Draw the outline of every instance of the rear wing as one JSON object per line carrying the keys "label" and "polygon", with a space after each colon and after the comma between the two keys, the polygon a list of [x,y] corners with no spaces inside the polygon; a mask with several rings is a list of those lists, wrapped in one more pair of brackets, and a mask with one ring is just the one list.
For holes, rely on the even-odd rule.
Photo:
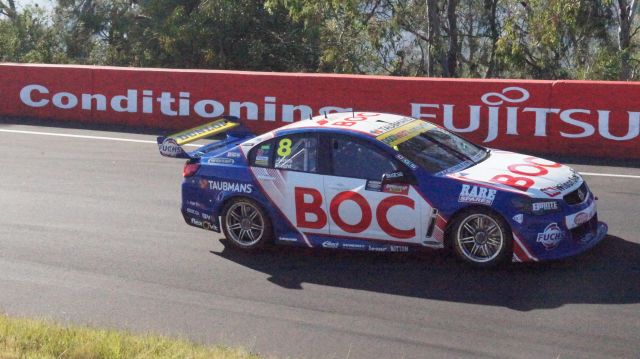
{"label": "rear wing", "polygon": [[[226,116],[212,122],[171,135],[157,137],[157,142],[160,154],[165,157],[180,158],[191,158],[200,157],[196,154],[200,151],[188,152],[184,150],[183,146],[189,143],[216,135],[222,133],[227,133],[227,140],[229,137],[238,138],[242,138],[253,134],[243,127],[239,122],[238,117]],[[222,141],[223,143],[228,141]]]}

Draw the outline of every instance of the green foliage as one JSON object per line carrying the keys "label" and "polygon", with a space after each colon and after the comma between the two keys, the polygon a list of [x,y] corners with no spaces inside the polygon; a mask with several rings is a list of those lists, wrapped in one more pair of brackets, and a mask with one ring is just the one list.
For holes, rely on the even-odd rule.
{"label": "green foliage", "polygon": [[0,57],[1,61],[61,63],[180,68],[200,68],[302,72],[323,72],[417,76],[499,77],[556,79],[560,78],[597,79],[640,79],[640,57],[637,50],[640,22],[634,12],[627,12],[627,22],[621,16],[621,5],[629,4],[630,0],[182,0],[58,0],[51,16],[39,9],[31,7],[15,10],[0,0]]}
{"label": "green foliage", "polygon": [[7,62],[29,62],[52,63],[65,62],[68,60],[63,52],[59,37],[55,31],[48,25],[47,18],[42,10],[34,7],[28,7],[13,18],[0,18],[0,61]]}
{"label": "green foliage", "polygon": [[234,349],[220,346],[214,347],[205,347],[182,340],[153,336],[138,336],[123,332],[112,330],[100,330],[83,327],[65,327],[42,321],[9,318],[0,314],[0,358],[94,358],[98,359],[121,358],[193,358],[258,359],[259,357],[241,349]]}

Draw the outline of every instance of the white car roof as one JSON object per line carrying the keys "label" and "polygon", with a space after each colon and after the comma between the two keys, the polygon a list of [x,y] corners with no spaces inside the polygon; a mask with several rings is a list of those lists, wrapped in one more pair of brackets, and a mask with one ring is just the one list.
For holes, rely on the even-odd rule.
{"label": "white car roof", "polygon": [[334,113],[313,117],[312,119],[299,121],[277,129],[275,131],[303,128],[329,128],[348,131],[352,131],[370,134],[372,136],[377,136],[384,133],[416,120],[406,116],[382,113],[360,112],[343,112],[341,113]]}

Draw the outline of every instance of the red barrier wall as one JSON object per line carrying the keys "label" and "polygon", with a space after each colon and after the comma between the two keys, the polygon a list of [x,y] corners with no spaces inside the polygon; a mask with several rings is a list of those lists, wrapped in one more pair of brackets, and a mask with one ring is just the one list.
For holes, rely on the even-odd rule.
{"label": "red barrier wall", "polygon": [[411,78],[368,76],[179,70],[44,65],[0,64],[0,116],[12,116],[153,127],[169,130],[187,128],[223,114],[240,115],[248,126],[258,133],[326,111],[346,110],[381,111],[410,115],[435,122],[489,147],[542,153],[569,154],[614,158],[640,159],[640,83],[568,81],[487,80]]}

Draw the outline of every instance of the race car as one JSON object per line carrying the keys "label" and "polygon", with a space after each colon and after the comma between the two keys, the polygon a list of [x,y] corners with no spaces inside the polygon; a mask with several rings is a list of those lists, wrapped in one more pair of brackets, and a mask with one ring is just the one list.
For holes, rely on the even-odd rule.
{"label": "race car", "polygon": [[[595,197],[579,173],[564,165],[528,155],[487,148],[474,144],[432,123],[400,115],[352,112],[330,114],[292,123],[258,136],[254,135],[234,117],[225,117],[186,131],[157,139],[160,152],[164,156],[187,159],[182,187],[182,214],[187,224],[221,233],[235,246],[244,250],[255,250],[271,243],[306,247],[383,252],[405,252],[428,248],[451,249],[464,261],[479,267],[489,267],[505,261],[530,262],[563,258],[581,253],[599,243],[607,234],[607,224],[598,221]],[[214,135],[220,138],[189,152],[184,149],[185,144]]]}

